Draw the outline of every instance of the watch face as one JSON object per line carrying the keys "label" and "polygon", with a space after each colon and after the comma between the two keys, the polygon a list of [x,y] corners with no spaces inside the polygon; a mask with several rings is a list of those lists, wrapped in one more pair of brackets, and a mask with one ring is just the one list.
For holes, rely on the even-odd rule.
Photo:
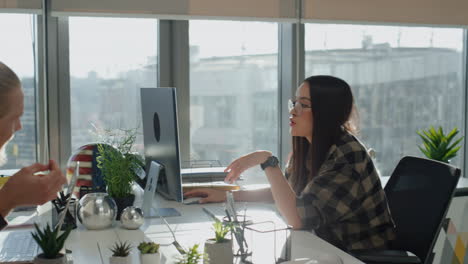
{"label": "watch face", "polygon": [[265,162],[261,164],[261,168],[264,169],[267,167],[272,167],[277,166],[279,162],[277,158],[278,157],[272,156],[270,156]]}
{"label": "watch face", "polygon": [[277,158],[278,157],[273,156],[272,155],[269,159],[270,162],[269,162],[271,166],[276,166],[279,162]]}

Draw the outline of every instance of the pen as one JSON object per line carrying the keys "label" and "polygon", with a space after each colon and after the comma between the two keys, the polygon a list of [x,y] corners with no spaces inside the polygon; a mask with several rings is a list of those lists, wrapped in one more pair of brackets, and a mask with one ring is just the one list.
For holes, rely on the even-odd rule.
{"label": "pen", "polygon": [[205,207],[203,207],[202,210],[210,217],[214,220],[217,221],[219,221],[219,219],[209,210]]}

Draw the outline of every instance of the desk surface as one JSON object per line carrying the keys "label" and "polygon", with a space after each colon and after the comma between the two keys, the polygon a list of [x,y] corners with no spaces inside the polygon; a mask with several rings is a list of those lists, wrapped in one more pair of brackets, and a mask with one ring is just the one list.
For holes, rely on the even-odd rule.
{"label": "desk surface", "polygon": [[[114,228],[96,231],[86,230],[80,223],[78,228],[72,232],[66,243],[66,248],[73,250],[74,264],[82,264],[101,263],[98,244],[101,250],[104,263],[108,264],[111,253],[109,249],[117,239],[130,242],[136,247],[140,241],[153,241],[161,244],[162,263],[175,263],[180,255],[172,244],[173,239],[171,234],[161,219],[146,219],[145,224],[137,230],[127,230],[120,228],[120,224],[116,223]],[[197,243],[202,247],[206,239],[213,237],[212,220],[202,211],[202,207],[219,207],[219,204],[192,205],[185,205],[171,201],[166,201],[158,197],[156,200],[160,207],[172,207],[177,209],[182,215],[178,217],[172,217],[166,218],[176,236],[178,241],[182,246],[187,247]],[[312,258],[321,254],[335,254],[341,257],[344,264],[363,263],[319,238],[310,232],[302,231],[292,231],[292,259],[308,257]],[[247,241],[253,249],[253,263],[274,263],[274,254],[272,254],[274,247],[273,233],[262,234],[252,233],[246,236]],[[254,216],[256,221],[267,220],[273,221],[277,227],[284,226],[283,222],[276,212],[274,205],[264,204],[249,204],[247,206],[247,214]],[[277,232],[276,242],[278,240],[276,251],[278,257],[281,252],[286,232]],[[135,247],[132,252],[133,264],[139,264],[138,251]],[[0,232],[0,248],[7,234],[13,230]]]}

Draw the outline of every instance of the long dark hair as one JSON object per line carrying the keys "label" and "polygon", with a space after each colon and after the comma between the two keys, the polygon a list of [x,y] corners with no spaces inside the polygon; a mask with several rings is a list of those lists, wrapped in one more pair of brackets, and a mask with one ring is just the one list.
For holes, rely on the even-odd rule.
{"label": "long dark hair", "polygon": [[[353,96],[349,85],[344,81],[338,78],[331,76],[311,76],[303,81],[308,84],[310,91],[313,122],[312,141],[310,144],[305,137],[293,137],[292,147],[293,149],[291,158],[289,162],[290,181],[295,192],[299,194],[310,180],[317,175],[320,168],[323,163],[330,148],[340,137],[345,132],[355,133],[357,130],[355,122],[357,117],[357,113],[355,109]],[[310,151],[311,161],[306,160]],[[307,162],[311,162],[313,164],[306,165]],[[307,167],[311,168],[307,174]]]}

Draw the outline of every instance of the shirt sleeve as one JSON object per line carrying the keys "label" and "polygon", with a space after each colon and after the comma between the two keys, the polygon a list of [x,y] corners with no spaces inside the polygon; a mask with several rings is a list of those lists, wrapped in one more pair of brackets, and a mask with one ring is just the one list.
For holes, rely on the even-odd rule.
{"label": "shirt sleeve", "polygon": [[354,210],[358,209],[360,204],[359,200],[360,190],[360,182],[358,173],[354,169],[353,165],[346,161],[340,162],[329,162],[327,161],[320,170],[318,175],[311,181],[307,185],[301,194],[297,197],[296,202],[297,209],[303,225],[303,229],[316,229],[326,224],[329,225],[351,216]]}
{"label": "shirt sleeve", "polygon": [[0,215],[0,231],[4,229],[7,225],[7,223],[5,219],[4,219],[2,215]]}

